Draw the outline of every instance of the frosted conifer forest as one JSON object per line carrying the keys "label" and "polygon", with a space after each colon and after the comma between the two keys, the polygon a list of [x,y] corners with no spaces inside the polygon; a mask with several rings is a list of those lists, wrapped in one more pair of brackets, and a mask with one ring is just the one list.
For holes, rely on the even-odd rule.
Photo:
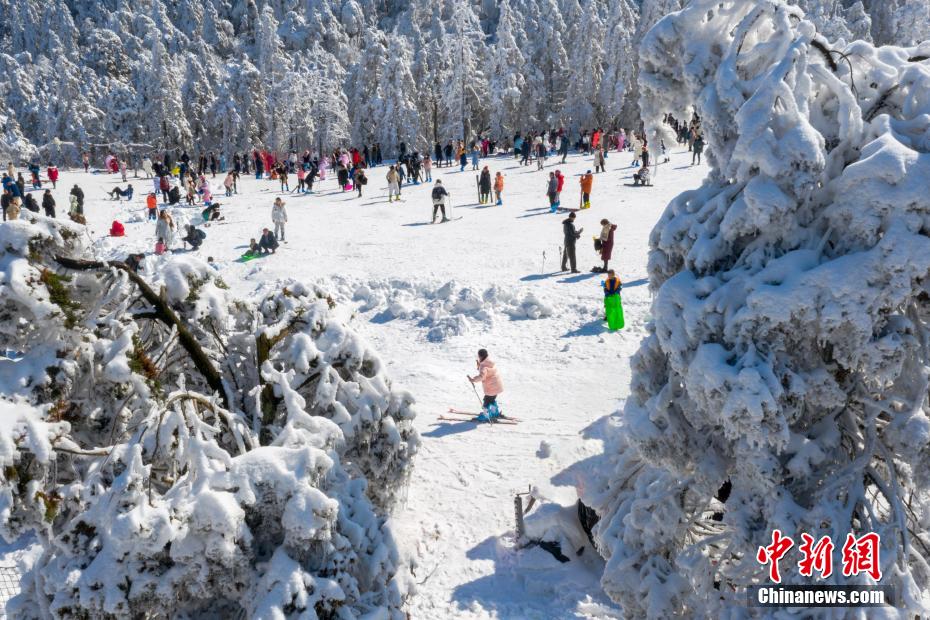
{"label": "frosted conifer forest", "polygon": [[[385,0],[109,1],[0,2],[0,175],[0,616],[20,619],[223,618],[354,620],[441,619],[924,618],[930,611],[930,0],[470,0],[402,3]],[[825,606],[759,598],[774,587],[883,594],[882,603]]]}

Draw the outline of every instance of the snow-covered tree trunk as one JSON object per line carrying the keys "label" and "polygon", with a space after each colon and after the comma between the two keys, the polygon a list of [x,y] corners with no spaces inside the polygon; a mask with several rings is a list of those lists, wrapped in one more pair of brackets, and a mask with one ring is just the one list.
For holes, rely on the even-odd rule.
{"label": "snow-covered tree trunk", "polygon": [[[641,106],[650,137],[667,133],[663,113],[686,119],[696,109],[706,140],[711,171],[703,185],[672,200],[650,238],[649,278],[655,297],[649,332],[633,360],[633,390],[618,418],[597,475],[585,485],[584,498],[602,516],[595,533],[599,549],[608,560],[602,583],[629,617],[722,617],[736,590],[768,580],[768,570],[756,560],[757,548],[770,544],[775,528],[801,543],[800,533],[833,537],[837,568],[825,583],[874,584],[870,576],[843,577],[838,554],[848,534],[879,533],[882,584],[894,586],[898,603],[911,616],[930,612],[930,538],[925,525],[930,515],[930,401],[930,196],[925,189],[930,167],[930,49],[876,48],[860,40],[834,50],[798,9],[778,0],[758,2],[695,0],[682,11],[664,18],[646,35],[640,49]],[[798,546],[781,561],[783,583],[812,583],[797,572]]]}

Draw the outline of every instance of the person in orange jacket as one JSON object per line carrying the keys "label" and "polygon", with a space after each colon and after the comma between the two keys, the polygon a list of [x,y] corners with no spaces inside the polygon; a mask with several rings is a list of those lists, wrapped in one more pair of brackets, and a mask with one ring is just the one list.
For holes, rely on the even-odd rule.
{"label": "person in orange jacket", "polygon": [[580,182],[582,197],[580,209],[585,209],[590,208],[590,196],[593,184],[593,176],[590,169],[581,177]]}
{"label": "person in orange jacket", "polygon": [[501,207],[502,203],[502,198],[501,198],[504,187],[504,178],[501,172],[499,170],[496,174],[493,187],[496,197],[496,205]]}

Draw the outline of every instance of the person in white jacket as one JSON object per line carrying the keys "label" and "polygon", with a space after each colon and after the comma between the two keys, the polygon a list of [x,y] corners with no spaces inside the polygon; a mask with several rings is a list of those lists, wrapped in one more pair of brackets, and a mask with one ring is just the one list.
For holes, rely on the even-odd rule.
{"label": "person in white jacket", "polygon": [[142,161],[142,167],[147,179],[154,177],[153,169],[153,165],[152,161],[149,156],[145,156]]}
{"label": "person in white jacket", "polygon": [[279,197],[275,199],[275,200],[271,215],[272,222],[274,223],[274,233],[276,238],[282,242],[285,242],[285,224],[287,221],[287,214],[284,201]]}

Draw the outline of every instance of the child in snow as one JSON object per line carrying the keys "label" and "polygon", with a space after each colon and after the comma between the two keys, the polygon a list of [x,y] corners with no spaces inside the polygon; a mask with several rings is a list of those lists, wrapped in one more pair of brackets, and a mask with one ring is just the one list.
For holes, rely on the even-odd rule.
{"label": "child in snow", "polygon": [[619,278],[617,278],[613,269],[607,271],[608,276],[606,280],[601,283],[604,293],[604,305],[606,321],[608,322],[608,328],[612,331],[624,328],[624,319],[620,294],[622,284]]}
{"label": "child in snow", "polygon": [[213,203],[205,208],[202,212],[202,217],[204,222],[216,221],[225,219],[221,216],[220,209],[220,203]]}
{"label": "child in snow", "polygon": [[53,185],[53,189],[57,189],[57,182],[59,175],[59,171],[57,167],[53,164],[49,163],[47,170],[47,175],[49,180]]}
{"label": "child in snow", "polygon": [[115,237],[120,237],[125,236],[125,230],[123,224],[116,220],[111,223],[110,236]]}
{"label": "child in snow", "polygon": [[633,176],[634,181],[634,185],[641,185],[645,186],[650,184],[650,171],[648,166],[644,164]]}
{"label": "child in snow", "polygon": [[367,184],[367,176],[366,176],[363,168],[360,167],[356,169],[353,180],[358,193],[358,197],[362,197],[362,190],[363,186]]}
{"label": "child in snow", "polygon": [[128,184],[125,190],[120,189],[119,186],[115,187],[109,194],[113,200],[118,200],[122,197],[126,197],[128,201],[131,200],[133,193],[133,189],[131,184]]}
{"label": "child in snow", "polygon": [[399,178],[394,165],[391,165],[386,175],[386,179],[388,183],[389,195],[389,202],[392,202],[396,195],[396,200],[400,201]]}
{"label": "child in snow", "polygon": [[163,238],[159,238],[155,246],[155,255],[161,255],[167,251],[167,247]]}
{"label": "child in snow", "polygon": [[590,208],[590,196],[593,185],[593,176],[590,169],[581,177],[580,182],[582,197],[582,203],[580,207],[582,209]]}
{"label": "child in snow", "polygon": [[193,250],[198,250],[206,236],[205,232],[198,229],[191,225],[186,225],[186,235],[182,238],[182,242],[186,244],[190,244]]}
{"label": "child in snow", "polygon": [[431,170],[432,168],[432,160],[428,154],[424,156],[422,164],[425,177],[425,182],[432,182]]}
{"label": "child in snow", "polygon": [[479,159],[480,153],[477,146],[473,146],[471,153],[471,158],[472,170],[479,170]]}
{"label": "child in snow", "polygon": [[155,193],[149,193],[146,199],[147,219],[153,221],[157,220],[157,205],[158,207],[157,197]]}
{"label": "child in snow", "polygon": [[494,189],[496,197],[496,205],[501,207],[502,203],[502,194],[504,187],[504,178],[501,172],[499,170],[496,174],[494,184]]}
{"label": "child in snow", "polygon": [[493,361],[490,361],[487,349],[479,349],[477,356],[476,365],[479,373],[474,377],[468,376],[471,383],[481,382],[484,394],[481,414],[476,418],[480,421],[489,421],[495,418],[502,417],[496,397],[501,394],[503,390],[502,381]]}

